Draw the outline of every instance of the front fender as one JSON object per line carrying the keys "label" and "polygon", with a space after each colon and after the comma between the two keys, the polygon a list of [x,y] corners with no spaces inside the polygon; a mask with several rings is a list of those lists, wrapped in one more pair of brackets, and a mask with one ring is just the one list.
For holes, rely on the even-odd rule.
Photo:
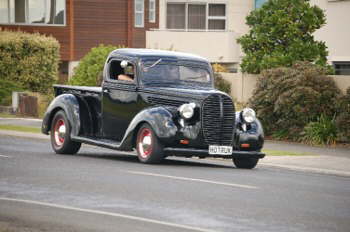
{"label": "front fender", "polygon": [[138,113],[130,123],[128,128],[122,141],[121,149],[128,150],[132,149],[133,145],[133,140],[137,133],[139,127],[142,123],[146,123],[150,124],[158,138],[163,141],[168,139],[175,138],[178,129],[173,120],[173,114],[169,110],[164,107],[159,106],[155,107],[147,108]]}
{"label": "front fender", "polygon": [[79,135],[80,127],[81,127],[80,120],[80,111],[78,99],[74,95],[70,94],[62,94],[55,98],[50,104],[44,116],[41,129],[43,134],[49,134],[49,132],[51,128],[51,123],[53,118],[57,111],[62,110],[65,112],[68,120],[72,129],[71,130],[71,134],[76,136]]}
{"label": "front fender", "polygon": [[264,144],[264,133],[263,128],[261,122],[257,119],[247,127],[247,130],[245,131],[242,130],[241,127],[242,122],[239,116],[239,112],[237,112],[236,115],[236,130],[234,138],[234,145],[237,149],[241,149],[241,144],[250,144],[250,148],[247,150],[261,150]]}

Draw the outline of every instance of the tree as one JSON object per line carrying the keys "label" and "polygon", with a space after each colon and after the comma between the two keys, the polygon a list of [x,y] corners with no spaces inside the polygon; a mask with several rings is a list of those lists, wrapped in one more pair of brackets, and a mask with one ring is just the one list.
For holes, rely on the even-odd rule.
{"label": "tree", "polygon": [[97,47],[93,48],[82,58],[77,67],[73,76],[69,81],[68,84],[72,85],[89,86],[99,86],[101,82],[101,74],[103,70],[106,59],[111,51],[123,47],[119,46],[105,45],[101,44]]}
{"label": "tree", "polygon": [[268,0],[261,8],[251,12],[246,18],[246,22],[250,29],[249,33],[240,37],[237,41],[241,45],[244,52],[246,54],[242,61],[241,67],[243,72],[253,73],[258,74],[263,70],[282,66],[289,67],[298,61],[307,61],[327,68],[327,58],[328,52],[325,43],[321,41],[315,41],[313,34],[316,30],[322,27],[326,22],[325,15],[322,9],[317,6],[311,6],[309,0]]}

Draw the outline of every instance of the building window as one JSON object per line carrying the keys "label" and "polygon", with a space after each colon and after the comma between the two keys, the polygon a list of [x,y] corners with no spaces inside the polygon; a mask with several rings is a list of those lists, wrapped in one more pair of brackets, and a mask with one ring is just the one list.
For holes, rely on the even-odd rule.
{"label": "building window", "polygon": [[135,0],[135,27],[144,27],[144,0]]}
{"label": "building window", "polygon": [[167,3],[167,28],[170,29],[198,30],[226,30],[226,4],[214,4],[206,3],[208,4],[194,3]]}
{"label": "building window", "polygon": [[208,24],[208,29],[211,30],[225,30],[226,26],[226,6],[223,4],[209,4]]}
{"label": "building window", "polygon": [[65,0],[0,0],[0,23],[5,24],[18,24],[41,25],[65,25],[65,10],[66,6],[65,4]]}
{"label": "building window", "polygon": [[267,2],[269,0],[255,0],[255,9],[257,9],[261,8],[263,4]]}
{"label": "building window", "polygon": [[350,75],[350,61],[346,62],[333,62],[333,66],[335,70],[335,74],[338,75]]}
{"label": "building window", "polygon": [[154,23],[156,22],[156,1],[154,0],[149,0],[149,22]]}
{"label": "building window", "polygon": [[178,4],[168,3],[167,6],[167,28],[170,29],[185,29],[186,17],[186,5],[184,4]]}

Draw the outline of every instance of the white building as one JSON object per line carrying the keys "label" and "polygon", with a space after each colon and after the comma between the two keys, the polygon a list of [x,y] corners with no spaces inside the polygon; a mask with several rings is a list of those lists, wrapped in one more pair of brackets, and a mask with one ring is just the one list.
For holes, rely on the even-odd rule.
{"label": "white building", "polygon": [[[266,0],[160,0],[159,7],[159,29],[146,32],[146,47],[151,48],[173,50],[194,53],[206,57],[212,62],[216,62],[229,64],[233,67],[237,68],[243,55],[236,40],[240,36],[247,33],[249,29],[245,22],[245,18],[249,13],[262,5]],[[350,74],[350,25],[350,0],[310,0],[313,3],[324,9],[327,17],[327,25],[315,33],[316,39],[325,41],[329,49],[329,62],[335,65],[338,74]]]}

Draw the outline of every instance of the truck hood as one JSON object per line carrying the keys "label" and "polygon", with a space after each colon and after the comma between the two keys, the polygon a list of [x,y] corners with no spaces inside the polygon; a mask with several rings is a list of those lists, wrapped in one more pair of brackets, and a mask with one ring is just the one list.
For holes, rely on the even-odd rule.
{"label": "truck hood", "polygon": [[151,93],[155,93],[159,95],[173,97],[184,99],[195,99],[200,100],[204,99],[210,95],[215,94],[222,94],[227,95],[227,94],[218,90],[214,89],[203,89],[183,88],[162,87],[152,87],[143,89],[147,92]]}

